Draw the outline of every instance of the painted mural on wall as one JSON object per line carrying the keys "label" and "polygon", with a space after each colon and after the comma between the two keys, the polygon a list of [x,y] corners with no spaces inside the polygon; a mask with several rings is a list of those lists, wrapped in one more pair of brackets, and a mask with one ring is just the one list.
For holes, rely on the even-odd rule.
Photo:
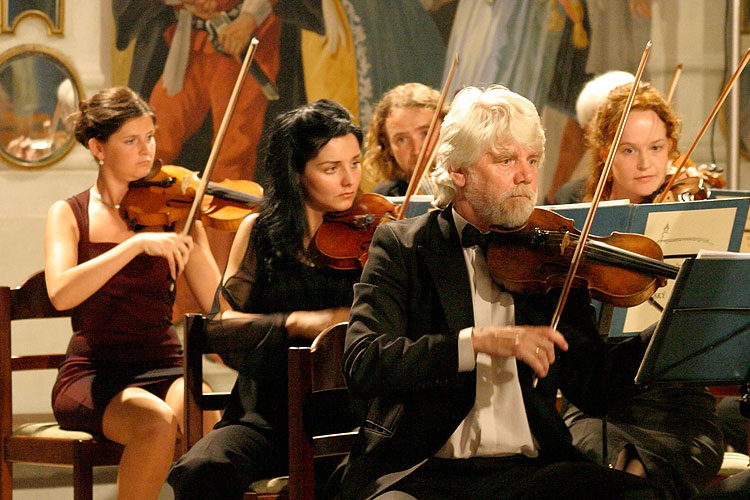
{"label": "painted mural on wall", "polygon": [[440,89],[447,61],[457,52],[461,59],[455,86],[501,83],[530,98],[540,107],[552,101],[570,109],[578,89],[590,75],[585,70],[591,28],[584,0],[484,0],[112,0],[120,51],[136,40],[128,85],[147,98],[156,111],[158,155],[164,160],[200,169],[222,117],[245,49],[253,35],[260,41],[254,70],[247,79],[216,165],[215,178],[265,179],[256,164],[265,126],[276,114],[304,102],[327,97],[345,105],[365,129],[381,94],[399,84],[415,81]]}

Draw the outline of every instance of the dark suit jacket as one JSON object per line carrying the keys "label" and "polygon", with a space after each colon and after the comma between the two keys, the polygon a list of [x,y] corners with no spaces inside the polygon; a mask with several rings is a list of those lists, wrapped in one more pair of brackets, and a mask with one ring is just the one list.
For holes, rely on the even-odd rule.
{"label": "dark suit jacket", "polygon": [[[474,324],[469,279],[450,209],[429,213],[417,218],[384,224],[376,230],[360,283],[355,286],[355,295],[346,342],[344,372],[352,393],[368,401],[367,414],[348,460],[338,471],[333,480],[339,499],[369,499],[404,477],[439,450],[471,409],[475,400],[476,371],[458,373],[458,331]],[[540,444],[540,458],[547,461],[586,460],[572,445],[570,435],[554,405],[558,386],[569,399],[595,414],[602,414],[612,400],[635,390],[632,381],[646,346],[637,337],[614,347],[606,345],[596,334],[594,311],[585,293],[571,291],[559,328],[570,345],[567,353],[560,352],[548,375],[532,388],[533,372],[525,363],[517,363],[530,428]],[[515,317],[517,325],[548,325],[557,303],[557,295],[514,295]]]}

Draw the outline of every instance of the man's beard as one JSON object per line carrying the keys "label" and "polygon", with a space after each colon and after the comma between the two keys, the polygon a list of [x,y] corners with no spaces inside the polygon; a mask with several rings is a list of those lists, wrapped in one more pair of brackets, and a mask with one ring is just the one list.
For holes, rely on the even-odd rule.
{"label": "man's beard", "polygon": [[470,177],[465,189],[465,196],[478,215],[491,224],[507,228],[515,228],[525,224],[534,208],[537,192],[530,185],[522,184],[499,196],[494,196],[480,188],[478,189]]}

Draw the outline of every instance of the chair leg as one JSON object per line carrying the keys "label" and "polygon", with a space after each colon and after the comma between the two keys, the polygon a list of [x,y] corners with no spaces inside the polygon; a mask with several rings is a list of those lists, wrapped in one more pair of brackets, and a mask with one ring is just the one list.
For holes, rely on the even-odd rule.
{"label": "chair leg", "polygon": [[74,500],[93,500],[93,468],[91,458],[91,450],[87,443],[80,441],[74,446],[73,482],[74,496]]}
{"label": "chair leg", "polygon": [[12,500],[12,463],[7,462],[3,459],[0,465],[0,500]]}

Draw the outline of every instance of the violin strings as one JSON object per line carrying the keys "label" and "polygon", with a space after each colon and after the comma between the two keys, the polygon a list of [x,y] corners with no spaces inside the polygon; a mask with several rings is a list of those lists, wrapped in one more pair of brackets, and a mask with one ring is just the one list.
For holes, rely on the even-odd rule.
{"label": "violin strings", "polygon": [[[591,240],[586,242],[589,249],[586,255],[596,261],[612,265],[645,273],[652,273],[662,277],[675,278],[677,273],[676,267],[653,258],[641,255],[637,253],[600,242]],[[548,234],[548,241],[556,247],[560,246],[564,236],[555,234]],[[578,236],[572,234],[568,236],[572,243],[577,242]]]}
{"label": "violin strings", "polygon": [[[646,256],[637,256],[640,254],[635,254],[636,256],[629,255],[622,253],[630,251],[620,249],[616,250],[609,248],[596,248],[596,245],[592,250],[591,256],[597,259],[616,265],[624,260],[628,262],[631,268],[638,271],[643,271],[647,273],[652,273],[664,277],[671,278],[675,278],[677,274],[677,270],[672,266]],[[594,241],[594,245],[602,244]]]}

